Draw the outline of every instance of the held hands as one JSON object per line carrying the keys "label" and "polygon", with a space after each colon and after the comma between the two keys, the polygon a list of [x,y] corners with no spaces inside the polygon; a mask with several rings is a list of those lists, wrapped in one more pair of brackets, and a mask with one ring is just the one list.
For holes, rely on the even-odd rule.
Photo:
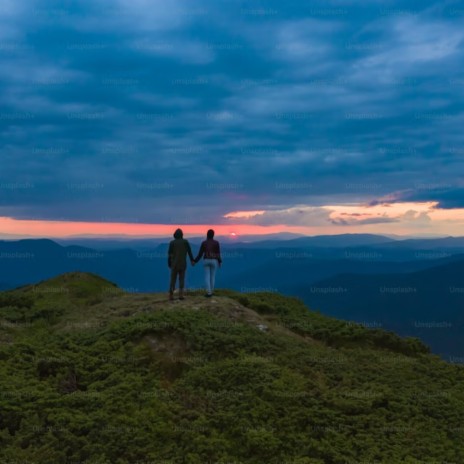
{"label": "held hands", "polygon": [[194,264],[196,264],[194,260],[191,260],[191,265],[194,266],[196,265]]}

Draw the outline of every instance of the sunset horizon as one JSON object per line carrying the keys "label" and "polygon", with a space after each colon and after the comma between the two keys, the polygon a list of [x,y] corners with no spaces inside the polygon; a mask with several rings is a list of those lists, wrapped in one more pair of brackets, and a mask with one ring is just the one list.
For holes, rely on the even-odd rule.
{"label": "sunset horizon", "polygon": [[[35,220],[0,217],[0,234],[16,236],[38,236],[56,238],[90,235],[105,237],[120,235],[130,237],[155,237],[170,236],[174,227],[182,227],[186,233],[202,235],[207,228],[214,228],[220,236],[229,236],[234,233],[236,236],[281,234],[288,233],[308,236],[348,234],[373,234],[412,237],[428,236],[432,237],[461,236],[464,229],[464,208],[445,209],[439,207],[438,202],[418,203],[385,203],[370,205],[334,205],[314,207],[303,205],[281,210],[274,209],[253,211],[247,210],[229,212],[223,215],[219,223],[194,224],[190,223],[159,223],[125,222],[108,220],[104,221]],[[314,216],[313,224],[304,225],[295,220],[300,214],[310,218]],[[285,224],[284,220],[295,221],[295,225]],[[386,222],[390,222],[387,234],[384,226]],[[327,226],[324,222],[330,222],[332,226]]]}

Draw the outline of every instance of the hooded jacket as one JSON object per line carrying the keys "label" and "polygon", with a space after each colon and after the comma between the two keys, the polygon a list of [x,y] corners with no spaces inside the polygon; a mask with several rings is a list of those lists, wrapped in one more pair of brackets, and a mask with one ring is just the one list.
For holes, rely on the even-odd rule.
{"label": "hooded jacket", "polygon": [[182,270],[186,269],[187,265],[186,258],[188,254],[190,260],[193,260],[193,256],[189,242],[183,238],[183,233],[181,229],[177,229],[174,234],[174,239],[170,242],[168,250],[168,266],[172,269]]}

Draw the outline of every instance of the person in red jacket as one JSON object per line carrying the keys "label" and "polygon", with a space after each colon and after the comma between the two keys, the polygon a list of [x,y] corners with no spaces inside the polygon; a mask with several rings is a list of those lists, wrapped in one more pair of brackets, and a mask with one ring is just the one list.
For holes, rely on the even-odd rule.
{"label": "person in red jacket", "polygon": [[199,252],[194,261],[195,263],[199,262],[202,257],[204,257],[203,261],[205,273],[206,297],[211,297],[214,291],[216,270],[222,265],[222,262],[219,242],[214,239],[214,230],[211,229],[207,231],[207,239],[202,242]]}

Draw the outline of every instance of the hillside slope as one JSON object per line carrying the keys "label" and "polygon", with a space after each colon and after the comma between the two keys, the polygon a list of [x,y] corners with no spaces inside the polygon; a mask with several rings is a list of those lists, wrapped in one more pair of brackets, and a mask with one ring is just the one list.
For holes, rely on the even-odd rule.
{"label": "hillside slope", "polygon": [[443,362],[416,339],[404,339],[383,330],[371,330],[310,311],[298,300],[271,293],[242,294],[225,290],[209,300],[194,292],[183,301],[168,302],[165,294],[128,294],[96,275],[72,272],[40,283],[0,294],[0,461],[5,462],[122,464],[127,463],[274,463],[323,464],[464,462],[463,422],[464,412],[464,368]]}

